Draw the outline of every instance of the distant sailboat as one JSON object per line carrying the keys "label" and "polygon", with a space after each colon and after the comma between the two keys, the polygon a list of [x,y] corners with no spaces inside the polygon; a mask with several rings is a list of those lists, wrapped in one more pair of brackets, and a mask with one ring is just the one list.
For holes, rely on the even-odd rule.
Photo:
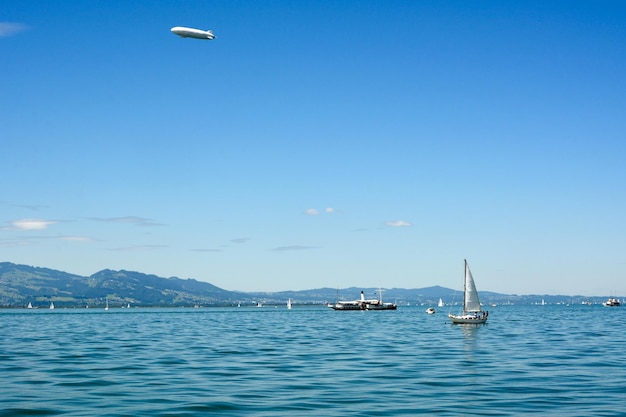
{"label": "distant sailboat", "polygon": [[443,307],[444,305],[443,301],[440,297],[438,304],[438,307]]}
{"label": "distant sailboat", "polygon": [[292,307],[291,299],[290,298],[288,299],[287,308],[289,309],[293,308]]}
{"label": "distant sailboat", "polygon": [[32,309],[33,307],[31,303],[32,302],[29,302],[27,307],[28,309]]}
{"label": "distant sailboat", "polygon": [[54,303],[53,305],[53,301],[52,303],[51,301],[49,309],[52,310],[55,308]]}
{"label": "distant sailboat", "polygon": [[463,313],[460,315],[454,315],[450,313],[448,316],[453,324],[462,324],[467,323],[476,324],[485,323],[487,320],[488,312],[482,310],[478,296],[478,293],[467,261],[465,260],[464,292]]}
{"label": "distant sailboat", "polygon": [[105,311],[108,311],[109,309],[108,298],[106,301]]}

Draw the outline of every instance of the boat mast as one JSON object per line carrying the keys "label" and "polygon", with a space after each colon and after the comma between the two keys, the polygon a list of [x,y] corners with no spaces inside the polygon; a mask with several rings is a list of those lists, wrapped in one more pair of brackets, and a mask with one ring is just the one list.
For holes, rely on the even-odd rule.
{"label": "boat mast", "polygon": [[466,305],[467,285],[467,262],[465,258],[464,260],[464,292],[463,309],[464,315],[467,311],[466,310]]}

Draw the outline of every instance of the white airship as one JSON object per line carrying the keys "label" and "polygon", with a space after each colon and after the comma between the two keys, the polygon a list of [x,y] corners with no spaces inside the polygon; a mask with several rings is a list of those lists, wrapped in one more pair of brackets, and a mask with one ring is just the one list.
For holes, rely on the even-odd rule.
{"label": "white airship", "polygon": [[171,32],[175,34],[184,38],[188,37],[193,38],[205,40],[212,40],[216,38],[211,30],[203,30],[185,27],[177,27],[179,26],[171,28]]}

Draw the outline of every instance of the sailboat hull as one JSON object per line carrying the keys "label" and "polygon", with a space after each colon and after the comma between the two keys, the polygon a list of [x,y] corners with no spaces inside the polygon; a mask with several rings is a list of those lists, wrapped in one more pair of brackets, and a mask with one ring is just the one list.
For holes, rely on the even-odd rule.
{"label": "sailboat hull", "polygon": [[487,319],[487,317],[477,317],[473,315],[467,315],[457,316],[450,314],[448,316],[450,320],[453,324],[481,324],[486,323]]}

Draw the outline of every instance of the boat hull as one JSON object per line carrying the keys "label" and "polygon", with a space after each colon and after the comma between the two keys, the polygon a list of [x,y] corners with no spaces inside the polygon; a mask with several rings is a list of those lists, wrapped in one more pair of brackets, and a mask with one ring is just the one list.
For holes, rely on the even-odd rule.
{"label": "boat hull", "polygon": [[454,324],[482,324],[487,322],[487,316],[479,317],[481,316],[467,315],[457,316],[450,314],[448,316],[450,320]]}
{"label": "boat hull", "polygon": [[375,311],[384,310],[396,310],[398,306],[394,304],[390,305],[381,305],[359,304],[336,304],[328,306],[334,310],[343,311],[366,310],[377,310]]}
{"label": "boat hull", "polygon": [[338,303],[334,304],[330,304],[327,306],[331,308],[334,310],[341,311],[360,310],[364,310],[363,306],[359,305],[360,304],[348,303]]}
{"label": "boat hull", "polygon": [[398,305],[394,304],[385,304],[381,305],[377,304],[366,304],[365,307],[366,310],[396,310]]}

